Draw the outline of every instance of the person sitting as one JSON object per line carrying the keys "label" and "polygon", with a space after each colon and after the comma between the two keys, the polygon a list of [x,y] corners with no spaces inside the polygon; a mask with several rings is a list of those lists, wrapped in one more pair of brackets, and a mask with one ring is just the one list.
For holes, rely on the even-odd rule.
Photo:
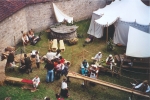
{"label": "person sitting", "polygon": [[32,79],[34,90],[36,90],[40,82],[40,77],[39,79],[38,75],[35,75],[37,76]]}
{"label": "person sitting", "polygon": [[90,66],[92,67],[89,68],[89,76],[92,77],[91,74],[93,71],[95,74],[95,76],[93,77],[97,78],[98,76],[99,69],[97,65],[94,64]]}
{"label": "person sitting", "polygon": [[110,53],[109,57],[106,58],[106,64],[110,66],[110,70],[112,70],[112,66],[114,65],[114,60],[112,55]]}
{"label": "person sitting", "polygon": [[29,43],[29,39],[27,35],[24,33],[22,37],[23,44],[26,45]]}
{"label": "person sitting", "polygon": [[32,41],[35,37],[34,32],[29,31],[28,34],[29,40]]}
{"label": "person sitting", "polygon": [[68,80],[64,79],[63,80],[61,86],[61,92],[60,93],[63,97],[68,98],[69,97],[68,90],[67,82],[66,81]]}
{"label": "person sitting", "polygon": [[88,73],[88,69],[89,65],[87,61],[85,59],[81,64],[81,74],[86,76]]}
{"label": "person sitting", "polygon": [[31,45],[35,45],[40,39],[41,32],[39,35],[40,36],[35,36],[33,31],[32,28],[29,32],[28,36],[30,40],[31,44]]}
{"label": "person sitting", "polygon": [[90,74],[90,78],[92,78],[96,79],[97,78],[96,75],[96,71],[94,70],[92,70]]}
{"label": "person sitting", "polygon": [[148,84],[148,80],[146,80],[141,83],[137,85],[138,84],[132,83],[130,84],[132,84],[134,89],[137,89],[141,91],[146,93],[150,92],[150,86]]}
{"label": "person sitting", "polygon": [[91,58],[91,59],[97,62],[99,62],[100,61],[102,57],[102,53],[100,52],[99,52],[95,55],[96,56]]}

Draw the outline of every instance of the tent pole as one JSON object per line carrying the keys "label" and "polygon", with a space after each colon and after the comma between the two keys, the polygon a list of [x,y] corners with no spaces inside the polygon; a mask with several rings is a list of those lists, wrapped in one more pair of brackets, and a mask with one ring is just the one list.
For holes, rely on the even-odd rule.
{"label": "tent pole", "polygon": [[108,21],[107,23],[107,27],[106,38],[106,44],[108,40]]}
{"label": "tent pole", "polygon": [[[94,36],[95,34],[95,21],[94,23]],[[95,20],[95,19],[94,18],[94,20]]]}

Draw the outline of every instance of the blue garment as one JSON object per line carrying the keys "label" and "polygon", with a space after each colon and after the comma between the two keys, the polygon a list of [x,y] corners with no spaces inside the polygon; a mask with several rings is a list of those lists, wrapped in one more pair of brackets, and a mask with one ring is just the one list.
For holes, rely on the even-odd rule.
{"label": "blue garment", "polygon": [[88,70],[85,68],[81,68],[81,74],[86,76],[88,74]]}
{"label": "blue garment", "polygon": [[49,70],[47,73],[46,80],[48,82],[53,82],[54,80],[54,71],[53,70]]}

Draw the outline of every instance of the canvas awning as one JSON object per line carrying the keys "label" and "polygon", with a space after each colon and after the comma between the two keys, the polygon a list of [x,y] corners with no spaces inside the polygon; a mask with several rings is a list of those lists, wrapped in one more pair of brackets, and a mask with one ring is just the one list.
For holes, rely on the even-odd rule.
{"label": "canvas awning", "polygon": [[147,33],[139,30],[132,27],[129,27],[129,31],[128,36],[127,46],[126,55],[129,56],[136,57],[145,58],[150,57],[150,33]]}
{"label": "canvas awning", "polygon": [[[105,24],[103,22],[113,23],[111,22],[115,20],[113,19],[117,19],[113,17],[121,18],[119,19],[126,22],[136,22],[141,25],[149,25],[150,21],[150,12],[149,14],[150,10],[150,7],[143,4],[141,0],[116,0],[109,5],[102,9],[100,9],[96,11],[92,12],[99,15],[100,15],[104,14],[103,15],[100,19],[104,18],[102,19],[104,20],[95,21],[99,24],[101,25]],[[102,17],[107,17],[105,18]]]}
{"label": "canvas awning", "polygon": [[58,9],[56,5],[53,3],[54,12],[57,20],[59,22],[63,22],[65,20],[69,23],[73,23],[73,17],[70,17],[62,12],[62,11]]}
{"label": "canvas awning", "polygon": [[94,21],[97,23],[105,27],[112,25],[118,18],[117,16],[111,16],[111,19],[109,15],[103,15],[102,17]]}

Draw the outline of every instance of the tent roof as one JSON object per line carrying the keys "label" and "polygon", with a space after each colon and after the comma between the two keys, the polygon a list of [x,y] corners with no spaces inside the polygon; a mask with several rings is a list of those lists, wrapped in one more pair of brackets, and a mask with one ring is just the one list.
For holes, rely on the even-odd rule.
{"label": "tent roof", "polygon": [[54,12],[57,20],[59,22],[63,22],[65,19],[68,23],[72,23],[73,21],[73,17],[70,17],[62,12],[62,11],[58,9],[56,5],[53,3]]}
{"label": "tent roof", "polygon": [[130,26],[129,28],[128,39],[127,46],[126,55],[129,56],[136,57],[145,58],[150,57],[150,34],[139,30],[134,28]]}
{"label": "tent roof", "polygon": [[[135,22],[135,20],[138,24],[145,25],[149,25],[150,21],[150,12],[149,14],[150,10],[150,7],[143,4],[141,0],[116,0],[109,5],[102,9],[97,9],[99,10],[92,12],[99,15],[102,15],[101,19],[102,18],[104,19],[102,20],[99,19],[95,21],[100,25],[104,25],[104,20],[110,25],[111,25],[113,21],[114,23],[117,18],[121,18],[120,19],[120,20],[128,22]],[[105,18],[102,17],[107,17]],[[116,18],[114,18],[115,16]]]}

